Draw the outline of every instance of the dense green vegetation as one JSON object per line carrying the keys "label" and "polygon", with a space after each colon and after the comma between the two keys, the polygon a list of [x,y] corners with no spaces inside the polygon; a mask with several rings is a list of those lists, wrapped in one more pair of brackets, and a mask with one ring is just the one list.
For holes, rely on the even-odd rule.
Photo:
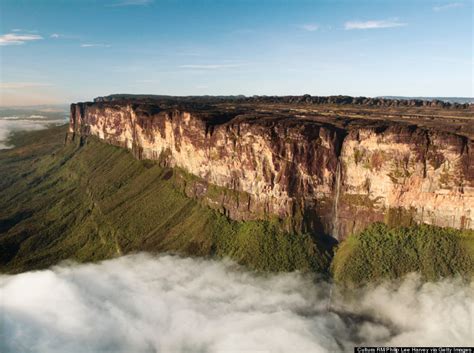
{"label": "dense green vegetation", "polygon": [[230,257],[252,268],[276,271],[302,270],[323,271],[329,267],[329,254],[319,249],[308,235],[294,235],[282,231],[277,221],[245,222],[235,222],[187,197],[181,192],[173,170],[164,168],[150,161],[138,161],[126,150],[99,142],[90,137],[82,147],[76,142],[64,145],[65,126],[42,131],[16,134],[12,142],[18,147],[0,152],[0,272],[15,272],[45,267],[64,259],[74,259],[78,261],[95,261],[135,251],[169,251],[188,255]]}
{"label": "dense green vegetation", "polygon": [[425,225],[418,225],[407,227],[391,227],[378,223],[367,228],[359,234],[348,237],[338,248],[332,263],[332,272],[335,280],[342,283],[357,284],[386,279],[398,278],[410,272],[418,272],[427,280],[436,280],[442,277],[457,275],[462,275],[468,277],[474,275],[474,231],[462,231]]}

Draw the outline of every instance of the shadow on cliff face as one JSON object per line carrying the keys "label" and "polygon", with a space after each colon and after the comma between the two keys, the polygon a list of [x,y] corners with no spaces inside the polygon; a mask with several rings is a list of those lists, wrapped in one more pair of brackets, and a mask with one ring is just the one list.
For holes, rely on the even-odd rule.
{"label": "shadow on cliff face", "polygon": [[338,240],[330,234],[325,231],[327,227],[322,222],[320,214],[314,209],[309,208],[305,210],[303,218],[303,232],[309,233],[312,237],[315,244],[323,251],[328,251],[332,258],[334,255],[335,249],[338,244]]}
{"label": "shadow on cliff face", "polygon": [[79,265],[72,264],[43,271],[0,277],[0,307],[2,314],[2,326],[0,348],[1,352],[81,352],[85,351],[130,352],[233,352],[239,351],[266,352],[329,352],[352,351],[354,345],[452,345],[457,346],[472,345],[472,318],[471,302],[473,287],[456,280],[422,284],[415,275],[397,283],[389,283],[348,293],[340,293],[336,290],[331,291],[329,283],[297,273],[261,276],[247,271],[229,261],[213,261],[165,256],[132,255],[97,264]]}

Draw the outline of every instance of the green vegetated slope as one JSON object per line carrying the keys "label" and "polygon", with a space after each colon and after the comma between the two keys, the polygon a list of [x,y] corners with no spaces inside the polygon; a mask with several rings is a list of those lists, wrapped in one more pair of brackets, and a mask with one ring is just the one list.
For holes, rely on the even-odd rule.
{"label": "green vegetated slope", "polygon": [[189,255],[222,257],[228,256],[249,267],[261,270],[284,271],[296,270],[325,271],[329,264],[329,254],[318,247],[308,235],[297,235],[284,232],[277,221],[235,222],[187,197],[180,191],[176,179],[176,172],[149,161],[138,161],[126,150],[89,138],[82,147],[77,143],[63,144],[67,128],[61,127],[38,132],[16,134],[12,142],[18,147],[0,152],[0,272],[16,272],[45,267],[64,259],[83,261],[100,260],[135,251],[167,251]]}
{"label": "green vegetated slope", "polygon": [[408,227],[391,227],[378,223],[367,228],[359,234],[350,236],[340,244],[332,263],[332,270],[334,278],[337,282],[352,284],[371,282],[383,279],[390,279],[399,278],[408,273],[413,272],[419,272],[425,280],[436,280],[444,277],[460,275],[470,279],[474,274],[474,231],[470,230],[462,231],[425,225],[420,225]]}

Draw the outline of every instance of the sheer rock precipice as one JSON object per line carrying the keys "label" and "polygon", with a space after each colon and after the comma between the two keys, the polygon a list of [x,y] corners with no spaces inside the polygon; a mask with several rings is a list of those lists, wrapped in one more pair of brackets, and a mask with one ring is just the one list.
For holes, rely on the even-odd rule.
{"label": "sheer rock precipice", "polygon": [[166,165],[183,170],[191,176],[182,181],[187,196],[196,198],[236,220],[276,217],[286,220],[288,227],[298,231],[322,232],[341,239],[375,221],[398,223],[420,222],[457,228],[474,228],[474,145],[472,137],[473,114],[470,108],[457,109],[405,108],[381,108],[331,105],[307,106],[303,104],[275,103],[254,103],[219,100],[206,103],[205,98],[184,101],[168,97],[151,99],[119,99],[71,104],[69,139],[95,136],[107,142],[131,150],[137,158],[157,160]]}

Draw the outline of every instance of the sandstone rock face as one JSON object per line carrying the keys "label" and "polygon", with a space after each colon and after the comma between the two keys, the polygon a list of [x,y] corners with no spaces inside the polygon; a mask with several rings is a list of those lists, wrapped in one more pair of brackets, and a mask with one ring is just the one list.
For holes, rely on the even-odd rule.
{"label": "sandstone rock face", "polygon": [[340,239],[374,221],[399,222],[413,221],[458,228],[474,228],[474,191],[473,142],[469,137],[398,122],[371,121],[317,116],[300,114],[290,109],[276,112],[231,106],[224,107],[138,103],[127,101],[78,103],[71,105],[70,138],[95,136],[109,143],[127,148],[138,158],[156,160],[169,166],[183,170],[191,176],[182,181],[187,194],[200,200],[237,220],[276,217],[287,220],[288,227],[295,230],[329,234]]}
{"label": "sandstone rock face", "polygon": [[[344,217],[342,233],[360,228],[363,224],[351,223],[351,219],[364,217],[395,222],[413,221],[461,229],[473,228],[474,205],[473,141],[457,135],[420,129],[415,126],[402,127],[393,125],[382,132],[371,129],[359,129],[350,131],[344,142],[341,157],[343,168],[342,188],[341,193],[343,210],[339,211],[339,217]],[[370,210],[379,210],[374,214],[370,215]]]}

